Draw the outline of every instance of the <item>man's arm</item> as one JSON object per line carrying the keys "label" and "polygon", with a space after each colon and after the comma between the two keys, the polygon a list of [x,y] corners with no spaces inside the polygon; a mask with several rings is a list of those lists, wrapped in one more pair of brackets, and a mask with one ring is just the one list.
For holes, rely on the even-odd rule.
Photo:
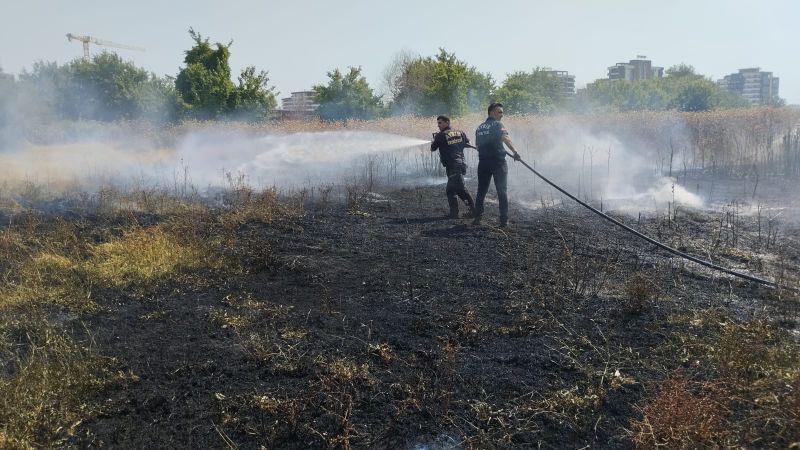
{"label": "man's arm", "polygon": [[513,152],[512,155],[513,159],[517,161],[521,160],[521,156],[520,155],[516,150],[508,134],[503,134],[502,139],[503,143]]}
{"label": "man's arm", "polygon": [[443,148],[442,144],[443,134],[444,133],[434,133],[434,138],[431,144],[431,152],[433,152],[440,148]]}

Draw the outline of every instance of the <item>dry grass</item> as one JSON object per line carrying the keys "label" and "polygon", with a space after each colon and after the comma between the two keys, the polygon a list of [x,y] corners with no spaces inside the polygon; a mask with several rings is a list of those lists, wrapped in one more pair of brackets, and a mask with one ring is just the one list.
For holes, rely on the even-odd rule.
{"label": "dry grass", "polygon": [[91,300],[91,282],[87,277],[82,264],[83,247],[77,236],[75,227],[63,220],[57,220],[44,224],[40,217],[31,214],[21,216],[15,226],[0,230],[0,308],[23,304],[54,304],[69,307],[76,310],[92,311],[98,306]]}
{"label": "dry grass", "polygon": [[390,345],[386,343],[379,344],[369,344],[368,348],[370,353],[378,357],[382,361],[386,363],[390,362],[397,357],[396,356]]}
{"label": "dry grass", "polygon": [[724,390],[712,384],[692,383],[679,375],[663,382],[655,396],[650,399],[642,409],[642,420],[632,420],[631,428],[635,445],[641,448],[652,448],[661,447],[675,449],[712,448],[721,446],[728,411],[724,402],[728,396]]}
{"label": "dry grass", "polygon": [[234,179],[229,176],[230,189],[225,196],[226,207],[225,212],[219,219],[220,223],[227,228],[237,227],[250,222],[254,222],[269,225],[284,225],[296,222],[303,213],[302,204],[298,203],[288,204],[280,203],[277,189],[272,188],[261,191],[257,191],[246,185],[242,178]]}
{"label": "dry grass", "polygon": [[691,376],[682,368],[673,372],[640,407],[641,419],[631,419],[632,440],[644,449],[662,445],[671,448],[734,448],[748,443],[770,448],[788,448],[800,442],[800,385],[800,344],[784,330],[762,321],[738,322],[716,311],[708,311],[694,315],[674,317],[669,321],[688,327],[673,336],[674,341],[658,351],[675,365],[690,366],[697,375]]}
{"label": "dry grass", "polygon": [[[504,121],[521,149],[552,148],[554,142],[562,140],[565,131],[583,130],[596,135],[612,135],[634,148],[639,149],[663,172],[675,175],[687,170],[709,170],[719,173],[743,175],[761,178],[795,175],[800,173],[800,138],[797,129],[800,112],[792,108],[752,108],[695,113],[663,112],[637,112],[595,115],[564,115],[554,116],[520,115],[504,117]],[[428,139],[436,121],[431,117],[408,117],[388,118],[369,121],[325,122],[317,120],[303,120],[256,123],[227,123],[223,126],[215,122],[188,122],[164,128],[134,122],[106,125],[78,121],[54,123],[47,128],[24,130],[31,143],[47,144],[69,142],[71,136],[80,136],[87,132],[111,140],[149,141],[154,149],[176,147],[183,136],[195,132],[210,132],[224,136],[261,136],[265,134],[282,134],[344,130],[377,131]],[[470,131],[486,118],[480,113],[454,119],[452,126]],[[135,200],[136,205],[157,205],[171,200],[156,195]],[[177,196],[191,195],[191,190],[177,180],[172,193]],[[4,201],[0,189],[0,205]]]}
{"label": "dry grass", "polygon": [[[223,274],[239,273],[254,257],[263,259],[270,249],[256,233],[242,233],[242,227],[253,222],[270,226],[283,226],[298,218],[303,211],[281,205],[274,191],[252,192],[224,207],[215,209],[162,193],[137,191],[125,194],[105,188],[96,202],[87,199],[77,210],[90,213],[89,217],[69,221],[20,209],[0,211],[0,215],[9,214],[9,224],[0,229],[0,448],[58,448],[87,420],[103,412],[96,402],[106,388],[136,377],[118,373],[116,360],[101,356],[89,343],[91,339],[77,338],[80,318],[108,308],[123,298],[135,298],[164,289],[205,287]],[[276,318],[287,313],[283,308],[246,296],[226,298],[225,302],[251,314],[257,310]],[[238,331],[250,325],[243,314],[214,311],[211,319]],[[305,331],[285,326],[275,331],[280,342],[292,344],[304,340]],[[148,225],[139,224],[141,213]]]}
{"label": "dry grass", "polygon": [[45,236],[31,245],[26,244],[25,232],[4,231],[0,239],[1,250],[10,257],[5,262],[9,270],[4,284],[0,286],[0,307],[29,303],[34,304],[60,305],[88,312],[99,307],[91,296],[96,285],[110,288],[147,290],[159,282],[201,282],[187,277],[193,272],[217,270],[224,266],[223,259],[204,246],[186,236],[178,236],[167,231],[162,226],[144,227],[135,226],[124,231],[120,237],[113,237],[101,244],[92,244],[85,242],[69,244],[67,240],[58,237],[57,222],[55,236]]}
{"label": "dry grass", "polygon": [[0,322],[0,360],[6,362],[0,377],[0,448],[29,448],[56,447],[73,433],[81,422],[98,414],[101,410],[97,402],[98,394],[108,387],[130,377],[116,371],[116,362],[112,359],[101,357],[86,343],[73,340],[67,331],[46,321],[43,317],[32,311],[17,314],[20,319],[5,317]]}
{"label": "dry grass", "polygon": [[87,271],[99,281],[113,286],[122,287],[134,285],[144,285],[167,278],[176,280],[183,274],[190,271],[219,269],[223,264],[221,258],[210,252],[201,242],[188,240],[165,231],[160,225],[146,228],[135,228],[125,231],[122,237],[91,247],[92,256],[87,263]]}
{"label": "dry grass", "polygon": [[39,253],[21,264],[13,281],[9,281],[5,286],[0,288],[0,295],[2,295],[2,306],[10,306],[24,304],[49,304],[66,306],[78,310],[88,311],[96,309],[97,305],[91,300],[91,290],[83,272],[80,264],[64,256],[48,253]]}
{"label": "dry grass", "polygon": [[645,310],[658,298],[659,292],[658,285],[649,277],[643,273],[639,272],[635,272],[629,276],[625,282],[625,286],[624,309],[632,314],[640,313]]}

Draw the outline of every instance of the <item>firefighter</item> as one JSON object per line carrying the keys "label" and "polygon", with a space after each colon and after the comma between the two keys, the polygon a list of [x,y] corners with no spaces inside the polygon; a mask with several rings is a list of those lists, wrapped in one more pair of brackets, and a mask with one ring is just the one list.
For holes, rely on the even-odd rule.
{"label": "firefighter", "polygon": [[441,115],[437,117],[437,126],[440,131],[434,134],[431,146],[431,152],[438,150],[441,161],[446,170],[447,178],[446,192],[449,208],[449,218],[454,219],[459,218],[459,205],[458,198],[464,201],[468,208],[470,214],[474,214],[474,204],[472,198],[465,188],[464,179],[467,167],[464,157],[464,148],[469,145],[469,140],[463,131],[451,129],[450,120],[447,116]]}
{"label": "firefighter", "polygon": [[490,183],[493,177],[499,203],[500,227],[504,228],[508,226],[508,210],[507,183],[508,167],[505,159],[506,155],[504,144],[512,151],[511,155],[517,162],[521,159],[501,121],[503,114],[503,105],[499,103],[491,103],[488,108],[488,118],[476,129],[476,143],[479,155],[478,176],[478,189],[476,197],[475,214],[473,225],[479,225],[484,211],[484,202]]}

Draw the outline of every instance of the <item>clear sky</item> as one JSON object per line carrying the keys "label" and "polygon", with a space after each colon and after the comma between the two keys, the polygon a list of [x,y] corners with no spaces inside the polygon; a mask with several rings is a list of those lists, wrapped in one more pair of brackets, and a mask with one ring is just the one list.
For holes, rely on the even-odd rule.
{"label": "clear sky", "polygon": [[80,43],[66,41],[65,33],[84,34],[120,43],[147,48],[145,52],[117,50],[120,55],[160,75],[176,75],[182,63],[184,51],[190,47],[189,26],[214,41],[233,41],[231,63],[235,75],[248,64],[268,72],[281,97],[326,81],[326,71],[360,65],[372,87],[379,88],[383,71],[400,50],[425,56],[434,55],[440,46],[501,82],[509,72],[545,66],[574,73],[578,87],[606,75],[607,67],[643,54],[663,68],[683,62],[715,80],[744,67],[759,67],[780,77],[780,95],[790,103],[800,104],[800,0],[761,2],[750,0],[661,0],[457,1],[407,0],[392,2],[373,0],[293,0],[289,1],[253,0],[159,0],[72,0],[0,0],[0,68],[14,75],[38,60],[65,62],[82,54]]}

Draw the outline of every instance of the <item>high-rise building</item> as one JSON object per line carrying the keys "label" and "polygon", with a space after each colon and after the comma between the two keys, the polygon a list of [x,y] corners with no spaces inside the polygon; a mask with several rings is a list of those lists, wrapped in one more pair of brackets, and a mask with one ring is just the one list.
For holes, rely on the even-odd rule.
{"label": "high-rise building", "polygon": [[772,72],[762,72],[759,67],[739,69],[738,73],[727,75],[722,79],[717,82],[718,86],[726,91],[740,95],[754,105],[771,103],[779,98],[779,78],[773,76]]}
{"label": "high-rise building", "polygon": [[612,80],[618,80],[637,81],[663,77],[663,67],[653,66],[651,60],[646,59],[646,56],[640,55],[635,59],[631,60],[627,63],[622,62],[608,68],[608,78]]}
{"label": "high-rise building", "polygon": [[560,92],[561,96],[568,98],[574,96],[575,92],[575,76],[568,73],[568,71],[553,70],[549,68],[544,68],[543,70],[546,74],[554,77],[558,79],[560,87]]}

